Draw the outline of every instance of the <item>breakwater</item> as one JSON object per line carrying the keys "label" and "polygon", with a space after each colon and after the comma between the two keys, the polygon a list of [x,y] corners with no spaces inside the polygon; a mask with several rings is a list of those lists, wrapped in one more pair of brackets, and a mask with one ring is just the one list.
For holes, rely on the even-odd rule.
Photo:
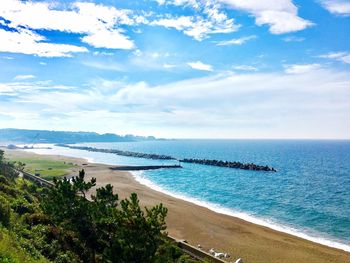
{"label": "breakwater", "polygon": [[250,170],[255,171],[259,171],[276,172],[276,170],[272,167],[254,164],[255,163],[243,163],[235,161],[235,162],[226,161],[218,160],[196,159],[189,158],[187,159],[178,159],[174,157],[168,155],[164,155],[144,153],[128,151],[124,151],[115,149],[105,149],[83,146],[75,146],[64,144],[57,144],[57,146],[69,148],[94,152],[109,153],[123,156],[141,158],[156,160],[176,160],[179,162],[188,163],[192,163],[204,165],[223,167],[237,169]]}
{"label": "breakwater", "polygon": [[183,159],[178,161],[181,161],[179,162],[191,163],[214,166],[231,168],[247,170],[260,171],[266,171],[277,172],[275,171],[277,170],[272,167],[259,165],[252,163],[231,162],[218,160],[197,159]]}
{"label": "breakwater", "polygon": [[66,148],[82,150],[93,152],[109,153],[118,155],[122,156],[148,159],[159,160],[175,160],[175,158],[170,156],[164,155],[152,154],[136,152],[129,151],[125,151],[114,149],[103,149],[90,147],[82,146],[73,146],[65,144],[57,144],[57,146],[62,147],[66,147]]}
{"label": "breakwater", "polygon": [[120,166],[110,167],[111,170],[126,171],[131,171],[148,170],[165,169],[165,168],[169,169],[170,168],[182,168],[182,166],[178,165],[150,165],[146,166]]}

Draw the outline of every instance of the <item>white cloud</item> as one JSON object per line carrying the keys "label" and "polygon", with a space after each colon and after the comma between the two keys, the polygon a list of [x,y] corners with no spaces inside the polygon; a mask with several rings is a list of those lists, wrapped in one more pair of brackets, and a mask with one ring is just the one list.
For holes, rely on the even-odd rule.
{"label": "white cloud", "polygon": [[87,48],[73,45],[63,44],[57,44],[42,42],[46,39],[42,36],[37,34],[32,31],[25,29],[20,28],[17,32],[15,31],[8,31],[0,29],[0,52],[21,53],[31,55],[36,55],[42,57],[70,57],[72,53],[81,52],[88,52]]}
{"label": "white cloud", "polygon": [[348,138],[350,131],[348,119],[350,112],[349,96],[350,74],[346,71],[319,69],[300,74],[270,73],[250,73],[240,74],[226,73],[203,78],[198,78],[175,82],[164,85],[151,86],[144,82],[129,84],[121,82],[103,81],[97,82],[90,86],[85,84],[83,88],[68,87],[52,90],[48,84],[27,86],[23,89],[22,84],[0,84],[0,91],[5,90],[20,93],[11,103],[5,101],[0,104],[0,113],[6,113],[10,107],[13,121],[5,120],[0,117],[0,126],[48,128],[53,129],[64,127],[68,129],[93,130],[104,132],[151,134],[161,137],[243,138]]}
{"label": "white cloud", "polygon": [[8,85],[4,84],[1,84],[0,82],[0,94],[3,94],[12,93],[13,91],[12,87]]}
{"label": "white cloud", "polygon": [[162,26],[168,28],[173,28],[179,31],[181,31],[186,35],[192,37],[197,40],[200,41],[206,38],[211,34],[224,33],[228,33],[235,32],[239,26],[234,24],[233,19],[228,19],[221,21],[216,21],[209,19],[204,18],[201,16],[178,16],[180,17],[161,18],[163,19],[156,20],[150,23],[150,25]]}
{"label": "white cloud", "polygon": [[122,72],[126,71],[126,68],[124,64],[118,63],[114,61],[106,60],[108,61],[96,61],[92,60],[88,61],[89,60],[81,62],[83,65],[94,68],[100,70],[113,71]]}
{"label": "white cloud", "polygon": [[259,0],[208,0],[204,1],[198,0],[170,0],[166,1],[162,1],[162,3],[177,5],[191,6],[193,9],[198,10],[202,5],[213,6],[216,8],[208,8],[208,10],[220,10],[220,3],[226,4],[229,7],[236,10],[240,10],[252,14],[255,18],[255,22],[258,26],[267,25],[270,27],[270,32],[274,34],[281,34],[303,30],[313,25],[313,23],[298,16],[298,7],[290,0],[267,0],[263,1]]}
{"label": "white cloud", "polygon": [[320,0],[321,3],[323,7],[329,11],[330,13],[338,15],[350,15],[350,1],[348,0]]}
{"label": "white cloud", "polygon": [[291,36],[287,36],[289,37],[284,37],[282,40],[286,42],[301,42],[305,40],[305,38],[303,37]]}
{"label": "white cloud", "polygon": [[110,31],[106,30],[104,30],[95,33],[91,35],[88,35],[82,38],[82,41],[88,44],[97,48],[122,49],[130,49],[134,48],[134,43],[127,37],[115,30]]}
{"label": "white cloud", "polygon": [[164,65],[163,63],[163,67],[167,69],[171,69],[177,67],[177,65],[173,64],[169,64],[165,63]]}
{"label": "white cloud", "polygon": [[321,58],[325,58],[332,59],[343,62],[344,63],[350,64],[350,53],[348,52],[333,52],[323,55],[320,56]]}
{"label": "white cloud", "polygon": [[308,73],[308,72],[317,70],[321,68],[321,65],[319,64],[294,64],[292,65],[284,65],[285,71],[288,74],[301,74]]}
{"label": "white cloud", "polygon": [[[2,0],[0,8],[0,16],[9,21],[6,26],[23,33],[23,27],[26,27],[26,33],[35,36],[34,42],[42,41],[43,37],[34,32],[33,30],[55,30],[68,33],[83,34],[81,40],[86,43],[97,48],[126,49],[130,49],[134,47],[134,42],[117,27],[123,25],[133,25],[137,23],[146,23],[147,21],[141,17],[133,14],[130,10],[118,9],[111,7],[92,3],[78,2],[66,5],[67,9],[61,10],[55,9],[55,5],[44,2],[25,2],[17,0]],[[70,51],[66,50],[74,46],[65,45],[51,44],[50,45],[55,45],[56,56],[66,56]],[[24,54],[41,54],[46,52],[38,52],[35,45],[32,52],[28,51]],[[19,47],[18,53],[24,53]],[[49,45],[43,43],[41,46]],[[4,46],[1,42],[0,46]],[[62,51],[58,50],[62,47]]]}
{"label": "white cloud", "polygon": [[176,54],[174,53],[165,52],[159,51],[146,51],[136,50],[133,54],[128,61],[129,65],[128,65],[131,70],[136,68],[134,67],[137,67],[139,71],[140,70],[144,71],[153,70],[162,70],[162,71],[171,69],[175,67],[178,62],[178,58]]}
{"label": "white cloud", "polygon": [[218,0],[225,3],[230,7],[234,9],[241,10],[250,13],[255,17],[255,21],[257,25],[270,25],[270,32],[274,34],[281,34],[298,31],[302,30],[313,25],[313,23],[298,16],[298,11],[297,7],[293,4],[292,0],[267,0],[263,1],[259,0]]}
{"label": "white cloud", "polygon": [[243,71],[258,71],[258,68],[254,67],[255,66],[245,65],[236,65],[238,66],[234,66],[233,69]]}
{"label": "white cloud", "polygon": [[191,62],[187,63],[190,67],[197,70],[208,71],[213,71],[213,67],[211,65],[207,64],[204,63],[200,61],[195,61],[197,62]]}
{"label": "white cloud", "polygon": [[23,80],[32,79],[36,77],[33,75],[18,75],[13,79],[18,80]]}
{"label": "white cloud", "polygon": [[93,54],[95,56],[112,56],[115,54],[111,52],[98,51],[94,51]]}
{"label": "white cloud", "polygon": [[200,41],[206,38],[211,34],[226,33],[236,32],[241,25],[235,24],[234,19],[228,17],[221,9],[220,4],[216,1],[208,0],[210,1],[184,0],[175,0],[173,1],[163,1],[159,4],[170,4],[178,6],[183,5],[187,6],[193,9],[195,13],[194,15],[182,16],[167,15],[157,20],[152,21],[149,25],[163,26],[169,28],[174,28],[195,39]]}
{"label": "white cloud", "polygon": [[160,5],[164,5],[166,2],[166,0],[153,0],[155,1]]}
{"label": "white cloud", "polygon": [[216,44],[219,46],[223,46],[236,45],[241,45],[249,41],[257,38],[255,35],[250,35],[252,36],[248,36],[239,38],[232,39],[230,40],[220,41]]}
{"label": "white cloud", "polygon": [[180,16],[182,17],[170,18],[166,18],[158,20],[152,22],[151,25],[155,25],[162,26],[169,28],[174,28],[180,31],[184,30],[184,29],[192,27],[193,25],[192,17],[188,16]]}

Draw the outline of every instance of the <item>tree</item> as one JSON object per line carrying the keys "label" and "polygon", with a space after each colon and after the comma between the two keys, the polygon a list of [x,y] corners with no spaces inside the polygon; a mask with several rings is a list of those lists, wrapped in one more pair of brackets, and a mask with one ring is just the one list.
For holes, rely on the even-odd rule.
{"label": "tree", "polygon": [[164,236],[163,232],[166,228],[165,219],[168,210],[161,204],[151,208],[141,209],[137,195],[135,193],[131,195],[129,199],[125,199],[120,202],[120,208],[118,202],[118,195],[113,193],[113,186],[109,185],[96,189],[96,195],[91,196],[91,201],[86,197],[89,190],[96,185],[96,179],[94,178],[87,182],[84,180],[85,174],[83,169],[77,177],[73,177],[70,182],[66,177],[62,180],[54,180],[54,187],[48,191],[44,199],[43,210],[50,218],[55,227],[62,230],[60,233],[70,233],[71,239],[77,240],[72,248],[76,254],[81,255],[81,259],[85,262],[95,262],[99,261],[108,262],[152,262],[161,243]]}

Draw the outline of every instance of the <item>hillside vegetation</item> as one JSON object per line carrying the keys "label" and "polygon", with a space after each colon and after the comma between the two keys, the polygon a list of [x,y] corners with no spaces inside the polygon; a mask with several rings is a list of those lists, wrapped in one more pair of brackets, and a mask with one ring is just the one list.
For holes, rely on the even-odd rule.
{"label": "hillside vegetation", "polygon": [[85,174],[83,170],[70,181],[66,179],[60,180],[54,179],[54,187],[49,189],[41,188],[34,184],[19,177],[13,168],[23,168],[22,164],[10,163],[5,160],[2,151],[0,151],[0,263],[35,262],[52,262],[63,263],[86,262],[90,263],[105,262],[125,263],[130,262],[196,262],[174,245],[166,240],[166,229],[165,220],[168,210],[161,204],[149,208],[141,209],[137,195],[133,194],[127,199],[119,200],[118,195],[113,192],[113,187],[109,185],[96,189],[96,195],[87,200],[87,192],[97,184],[95,179],[85,182],[84,178]]}

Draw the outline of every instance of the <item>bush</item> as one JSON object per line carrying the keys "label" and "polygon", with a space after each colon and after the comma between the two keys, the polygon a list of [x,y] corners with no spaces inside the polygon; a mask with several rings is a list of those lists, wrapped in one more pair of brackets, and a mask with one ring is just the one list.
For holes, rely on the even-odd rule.
{"label": "bush", "polygon": [[1,192],[12,197],[16,197],[18,193],[18,192],[15,188],[10,185],[2,184],[0,184],[0,192]]}
{"label": "bush", "polygon": [[169,242],[166,242],[160,246],[157,251],[155,263],[176,262],[183,254],[182,250],[174,244],[173,244]]}
{"label": "bush", "polygon": [[18,260],[12,259],[7,256],[3,255],[0,254],[0,263],[20,263]]}
{"label": "bush", "polygon": [[14,211],[20,215],[22,215],[26,213],[33,213],[33,207],[32,205],[28,203],[28,201],[23,198],[17,198],[12,202],[11,206]]}
{"label": "bush", "polygon": [[7,227],[10,225],[11,211],[10,206],[8,202],[4,197],[0,196],[0,224],[5,227]]}
{"label": "bush", "polygon": [[33,226],[33,225],[44,224],[49,224],[50,222],[49,217],[46,215],[42,213],[38,212],[38,213],[29,214],[26,218],[26,223]]}
{"label": "bush", "polygon": [[30,254],[26,253],[28,252],[22,248],[21,247],[18,242],[14,241],[16,240],[16,236],[12,233],[6,230],[7,229],[1,229],[0,227],[0,263],[48,263],[50,262],[41,257],[37,258],[33,258]]}
{"label": "bush", "polygon": [[0,176],[0,184],[4,184],[8,185],[9,184],[8,180],[5,176],[1,175]]}

